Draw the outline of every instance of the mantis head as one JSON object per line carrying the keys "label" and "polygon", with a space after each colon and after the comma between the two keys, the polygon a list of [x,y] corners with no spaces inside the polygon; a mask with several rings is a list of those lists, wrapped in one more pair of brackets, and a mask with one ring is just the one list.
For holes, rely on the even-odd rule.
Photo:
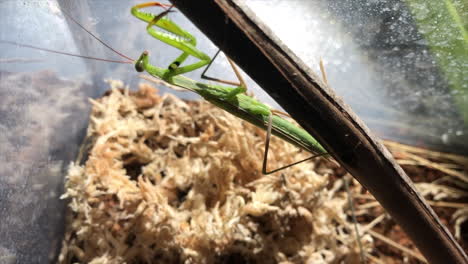
{"label": "mantis head", "polygon": [[148,51],[144,51],[136,61],[135,64],[135,68],[137,72],[141,72],[145,71],[146,67],[146,66],[148,63],[148,59],[149,55]]}

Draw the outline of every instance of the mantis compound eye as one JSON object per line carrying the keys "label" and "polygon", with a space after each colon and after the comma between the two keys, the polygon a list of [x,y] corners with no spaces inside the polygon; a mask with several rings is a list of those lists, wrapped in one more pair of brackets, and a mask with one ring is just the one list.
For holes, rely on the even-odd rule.
{"label": "mantis compound eye", "polygon": [[141,72],[145,71],[145,65],[148,61],[148,55],[149,55],[148,51],[144,51],[140,56],[138,60],[137,60],[135,64],[135,68],[137,72]]}
{"label": "mantis compound eye", "polygon": [[143,72],[144,70],[143,62],[142,60],[138,60],[135,64],[135,68],[137,72]]}

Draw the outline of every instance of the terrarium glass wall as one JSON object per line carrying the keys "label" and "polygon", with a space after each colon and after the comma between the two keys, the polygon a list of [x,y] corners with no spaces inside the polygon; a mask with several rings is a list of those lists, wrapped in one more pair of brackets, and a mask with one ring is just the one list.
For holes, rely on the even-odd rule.
{"label": "terrarium glass wall", "polygon": [[[334,1],[246,0],[249,7],[305,62],[319,74],[319,60],[323,59],[330,86],[344,99],[375,133],[384,138],[437,150],[468,154],[468,76],[467,4],[460,0],[442,1],[397,0],[377,1]],[[109,88],[103,79],[119,79],[133,87],[141,80],[132,65],[92,61],[27,48],[2,42],[0,48],[0,217],[0,258],[8,263],[46,262],[54,257],[60,243],[64,219],[64,203],[58,199],[62,192],[63,176],[68,165],[77,158],[80,146],[85,134],[89,108],[88,97],[99,97]],[[76,1],[23,1],[7,0],[0,2],[0,40],[19,43],[66,52],[111,59],[120,59],[115,54],[105,48],[64,15],[63,10],[116,49],[135,59],[145,50],[150,51],[152,64],[167,65],[181,52],[150,37],[145,30],[145,24],[131,16],[130,9],[135,1],[102,1],[98,0]],[[213,56],[218,49],[178,11],[168,16],[198,38],[198,48]],[[225,59],[222,55],[215,62],[208,74],[227,79],[235,77]],[[248,80],[249,88],[259,99],[279,108],[253,81]],[[174,91],[168,88],[160,92],[171,92],[188,99],[199,98],[193,94]],[[200,70],[186,75],[199,80]]]}

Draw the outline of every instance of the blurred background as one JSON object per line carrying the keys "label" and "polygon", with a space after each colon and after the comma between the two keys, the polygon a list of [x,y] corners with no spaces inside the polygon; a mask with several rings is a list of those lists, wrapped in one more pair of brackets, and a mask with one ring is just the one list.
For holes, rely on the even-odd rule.
{"label": "blurred background", "polygon": [[[330,85],[370,128],[372,132],[383,138],[440,151],[468,155],[468,4],[461,0],[432,1],[414,0],[370,0],[366,1],[326,0],[307,1],[297,0],[246,0],[247,4],[260,19],[310,67],[320,76],[319,61],[323,60]],[[100,96],[109,88],[103,79],[119,79],[134,89],[141,80],[132,65],[93,61],[0,43],[0,238],[0,263],[44,263],[54,258],[60,243],[64,219],[64,203],[58,199],[63,189],[63,174],[71,161],[75,160],[86,131],[87,119],[90,107],[87,98]],[[130,15],[130,7],[141,2],[131,1],[68,0],[56,1],[26,1],[4,0],[0,2],[0,40],[17,42],[60,51],[111,59],[119,58],[62,14],[64,10],[114,48],[135,59],[145,50],[150,51],[152,64],[167,66],[181,52],[147,35],[143,22]],[[197,37],[199,49],[211,56],[217,51],[216,47],[179,12],[169,14],[170,18]],[[233,80],[235,76],[224,57],[219,56],[207,75]],[[248,80],[249,89],[261,100],[275,107],[280,107],[252,81]],[[160,92],[170,92],[187,99],[199,99],[196,95],[162,88]],[[202,70],[185,74],[190,78],[199,79]],[[161,9],[152,9],[156,14]]]}

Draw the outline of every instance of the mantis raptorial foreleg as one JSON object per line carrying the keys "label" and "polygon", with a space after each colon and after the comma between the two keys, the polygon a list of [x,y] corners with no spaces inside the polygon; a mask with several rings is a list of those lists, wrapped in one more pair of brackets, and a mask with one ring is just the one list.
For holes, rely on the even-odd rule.
{"label": "mantis raptorial foreleg", "polygon": [[[168,67],[169,70],[165,78],[169,78],[173,76],[189,72],[197,69],[206,65],[210,62],[210,57],[196,48],[196,38],[186,31],[182,29],[176,24],[164,16],[171,11],[169,9],[158,15],[155,15],[148,13],[141,12],[140,9],[153,6],[162,6],[162,4],[155,2],[138,4],[131,9],[131,13],[136,17],[148,23],[147,30],[148,33],[155,38],[182,51],[182,54],[173,61]],[[189,56],[192,56],[199,59],[200,61],[184,66],[180,66]],[[171,33],[172,34],[157,30],[154,26],[161,28]]]}
{"label": "mantis raptorial foreleg", "polygon": [[[208,65],[204,72],[202,74],[202,78],[237,86],[241,88],[234,92],[235,93],[245,92],[243,80],[240,76],[241,83],[232,82],[206,76],[206,71],[219,53],[219,50],[212,59],[207,55],[196,48],[196,38],[173,22],[165,17],[171,11],[172,5],[164,5],[157,2],[151,2],[149,3],[145,3],[134,6],[131,11],[134,16],[148,23],[146,29],[149,34],[155,38],[164,42],[184,52],[172,62],[168,67],[168,71],[165,78],[172,78],[170,77],[193,71],[202,67]],[[141,12],[140,9],[152,6],[168,7],[170,8],[157,15]],[[180,66],[189,56],[192,56],[201,60],[200,61],[184,66]],[[173,34],[173,36],[165,32],[157,30],[154,26],[161,28]],[[236,73],[239,79],[240,75]]]}
{"label": "mantis raptorial foreleg", "polygon": [[[196,38],[186,31],[182,29],[176,24],[169,19],[165,17],[171,11],[172,5],[164,5],[157,2],[151,2],[149,3],[145,3],[134,6],[131,11],[134,16],[148,23],[146,29],[149,34],[155,38],[168,44],[184,52],[167,67],[169,71],[165,74],[164,79],[168,79],[174,76],[193,71],[207,65],[201,76],[202,78],[239,87],[231,92],[234,95],[245,92],[245,84],[240,73],[230,60],[229,61],[239,81],[239,83],[228,81],[207,76],[205,74],[207,70],[212,64],[214,60],[218,55],[220,50],[212,58],[196,48]],[[141,12],[140,9],[153,6],[168,7],[170,8],[157,15]],[[192,56],[201,60],[200,61],[186,66],[180,66],[189,56]],[[155,26],[163,29],[173,34],[173,36],[165,32],[157,30]]]}

